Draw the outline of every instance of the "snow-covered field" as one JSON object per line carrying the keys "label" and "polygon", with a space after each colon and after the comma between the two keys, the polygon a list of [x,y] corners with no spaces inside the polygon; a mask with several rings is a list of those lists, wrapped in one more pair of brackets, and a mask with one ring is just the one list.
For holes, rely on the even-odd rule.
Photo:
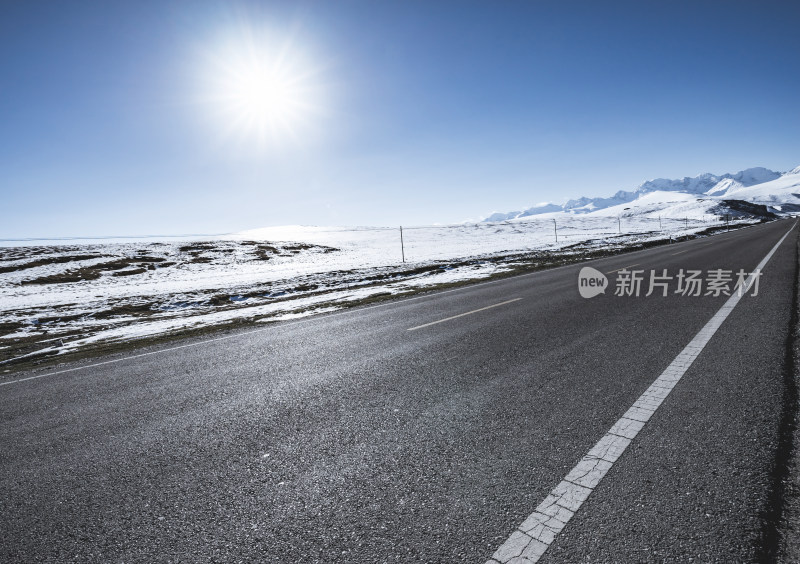
{"label": "snow-covered field", "polygon": [[223,236],[177,239],[93,240],[5,242],[0,249],[0,363],[8,364],[42,355],[64,354],[97,342],[115,342],[245,320],[274,321],[338,309],[377,295],[402,294],[441,284],[485,278],[514,268],[515,262],[540,263],[560,256],[691,234],[719,224],[717,217],[689,213],[689,206],[683,219],[659,219],[658,215],[644,213],[629,217],[572,216],[564,214],[494,223],[403,228],[402,237],[399,228],[282,227],[261,229]]}

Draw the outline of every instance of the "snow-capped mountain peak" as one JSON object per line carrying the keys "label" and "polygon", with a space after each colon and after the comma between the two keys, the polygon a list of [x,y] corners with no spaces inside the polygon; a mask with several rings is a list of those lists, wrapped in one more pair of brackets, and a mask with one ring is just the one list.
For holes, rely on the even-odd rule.
{"label": "snow-capped mountain peak", "polygon": [[715,195],[719,196],[724,194],[730,190],[738,188],[743,187],[743,185],[731,178],[725,178],[719,182],[705,193],[707,195]]}
{"label": "snow-capped mountain peak", "polygon": [[695,177],[687,177],[677,180],[661,178],[647,181],[638,186],[634,192],[643,194],[655,191],[675,191],[693,194],[719,194],[725,185],[729,187],[737,186],[744,187],[771,181],[779,178],[782,174],[762,167],[755,167],[732,174],[715,175],[710,173],[701,174]]}
{"label": "snow-capped mountain peak", "polygon": [[[647,213],[654,213],[658,207],[655,202],[660,200],[667,208],[679,200],[683,202],[690,200],[698,203],[694,207],[704,207],[702,213],[717,214],[726,200],[736,200],[769,207],[773,211],[781,213],[800,211],[800,166],[788,172],[782,174],[763,167],[749,168],[733,174],[716,175],[711,173],[677,179],[658,178],[643,182],[632,191],[621,190],[610,197],[583,197],[569,200],[563,205],[548,203],[539,204],[520,212],[494,213],[483,221],[502,221],[546,214],[616,214],[633,208],[627,206],[651,194],[660,194],[647,199]],[[687,213],[686,205],[682,205],[680,213]],[[675,198],[668,194],[676,194]]]}

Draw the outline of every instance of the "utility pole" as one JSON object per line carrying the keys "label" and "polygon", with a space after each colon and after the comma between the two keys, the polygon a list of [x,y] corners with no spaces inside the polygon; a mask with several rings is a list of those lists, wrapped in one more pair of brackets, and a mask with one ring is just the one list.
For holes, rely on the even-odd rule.
{"label": "utility pole", "polygon": [[659,230],[662,231],[663,231],[661,218],[660,214],[658,218],[659,220]]}
{"label": "utility pole", "polygon": [[557,226],[556,219],[553,219],[554,225],[555,241],[557,244],[558,240],[557,231]]}
{"label": "utility pole", "polygon": [[620,235],[621,233],[621,218],[622,217],[618,216],[618,231]]}
{"label": "utility pole", "polygon": [[402,226],[400,226],[401,249],[402,257],[402,262],[405,263],[404,249],[403,230]]}

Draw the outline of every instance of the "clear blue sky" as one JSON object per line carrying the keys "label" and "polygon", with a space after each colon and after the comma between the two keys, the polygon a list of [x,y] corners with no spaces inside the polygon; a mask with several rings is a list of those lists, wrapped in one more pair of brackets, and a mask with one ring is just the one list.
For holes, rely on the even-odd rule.
{"label": "clear blue sky", "polygon": [[[207,2],[199,1],[69,1],[7,0],[0,5],[0,238],[61,236],[213,233],[284,224],[349,225],[404,225],[456,222],[568,197],[609,195],[650,178],[733,172],[756,165],[784,171],[800,165],[800,2],[717,2],[431,1]],[[261,69],[282,61],[266,103],[248,87],[254,59]]]}

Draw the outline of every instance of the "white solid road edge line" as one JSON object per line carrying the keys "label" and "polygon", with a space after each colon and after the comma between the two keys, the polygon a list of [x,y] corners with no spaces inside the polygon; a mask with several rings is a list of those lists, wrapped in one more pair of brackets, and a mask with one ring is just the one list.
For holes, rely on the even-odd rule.
{"label": "white solid road edge line", "polygon": [[483,311],[521,300],[523,298],[514,298],[506,301],[481,308],[456,315],[407,329],[407,331],[412,331],[430,326],[448,321]]}
{"label": "white solid road edge line", "polygon": [[[626,412],[594,446],[497,550],[486,564],[532,564],[537,562],[617,460],[640,431],[679,381],[740,300],[741,296],[736,291],[663,372]],[[762,270],[777,249],[795,227],[796,222],[762,260],[756,268],[757,272]],[[752,276],[748,278],[745,288],[749,288]]]}

